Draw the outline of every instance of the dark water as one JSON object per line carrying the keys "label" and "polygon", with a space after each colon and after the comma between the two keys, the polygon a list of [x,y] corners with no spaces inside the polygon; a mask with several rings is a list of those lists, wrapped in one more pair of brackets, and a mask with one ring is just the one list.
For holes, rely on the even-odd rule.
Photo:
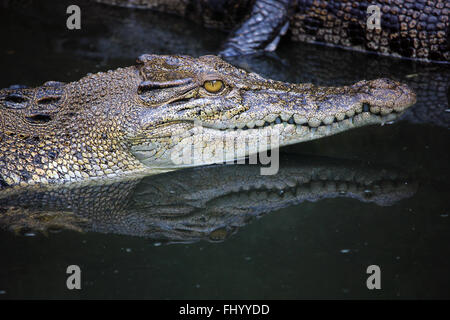
{"label": "dark water", "polygon": [[[256,167],[220,166],[183,171],[118,185],[67,191],[76,195],[69,205],[43,205],[45,199],[65,199],[59,193],[25,194],[15,199],[1,199],[38,212],[71,210],[92,221],[73,221],[69,226],[86,231],[65,230],[48,234],[0,231],[0,298],[148,298],[152,299],[247,298],[295,299],[302,298],[450,298],[450,279],[449,120],[449,67],[404,61],[313,45],[295,44],[284,41],[276,54],[232,62],[272,78],[289,81],[336,85],[385,76],[408,82],[418,93],[418,103],[401,121],[389,126],[373,126],[282,149],[280,171],[277,177],[265,178],[255,173]],[[168,15],[91,4],[86,1],[76,2],[82,7],[82,30],[67,31],[65,10],[67,2],[3,1],[0,14],[1,66],[0,88],[15,84],[35,86],[49,80],[74,81],[88,73],[129,65],[142,53],[179,53],[197,56],[216,52],[226,35]],[[82,289],[70,291],[66,287],[66,268],[74,263],[82,269]],[[381,270],[381,290],[368,290],[366,268],[370,265],[379,265]],[[286,180],[297,180],[289,186]]]}

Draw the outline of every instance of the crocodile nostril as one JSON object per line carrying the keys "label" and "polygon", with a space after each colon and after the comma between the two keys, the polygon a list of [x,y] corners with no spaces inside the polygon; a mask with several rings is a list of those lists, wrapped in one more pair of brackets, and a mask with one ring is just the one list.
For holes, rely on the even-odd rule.
{"label": "crocodile nostril", "polygon": [[37,101],[38,104],[48,104],[55,103],[59,102],[60,98],[61,97],[46,97],[44,98],[43,98]]}
{"label": "crocodile nostril", "polygon": [[52,120],[52,117],[49,115],[42,114],[38,114],[31,116],[25,118],[31,122],[36,123],[46,123]]}
{"label": "crocodile nostril", "polygon": [[4,98],[6,102],[18,103],[22,103],[27,101],[27,99],[21,95],[15,94],[10,94]]}

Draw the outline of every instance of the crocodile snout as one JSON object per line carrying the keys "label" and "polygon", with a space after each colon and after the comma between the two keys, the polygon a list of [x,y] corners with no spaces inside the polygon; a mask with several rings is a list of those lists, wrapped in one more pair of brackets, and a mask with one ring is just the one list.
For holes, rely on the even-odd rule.
{"label": "crocodile snout", "polygon": [[361,98],[362,102],[368,104],[372,113],[384,115],[394,112],[400,113],[411,106],[416,103],[416,95],[412,89],[411,89],[405,84],[386,78],[382,78],[368,81],[366,80],[356,83],[353,87],[358,88],[362,94]]}

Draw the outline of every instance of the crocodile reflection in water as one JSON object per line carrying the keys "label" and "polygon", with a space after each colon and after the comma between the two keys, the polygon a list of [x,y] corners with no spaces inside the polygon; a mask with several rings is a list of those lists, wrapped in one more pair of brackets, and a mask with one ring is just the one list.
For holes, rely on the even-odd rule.
{"label": "crocodile reflection in water", "polygon": [[44,232],[65,229],[88,232],[110,233],[137,236],[165,242],[194,242],[200,240],[219,241],[227,238],[254,219],[276,210],[306,201],[316,201],[327,198],[347,197],[384,206],[412,196],[416,192],[417,184],[405,174],[395,169],[376,166],[368,166],[364,163],[346,160],[303,156],[281,160],[279,174],[271,176],[260,175],[260,165],[217,165],[187,169],[136,179],[123,180],[119,182],[90,184],[73,184],[58,188],[51,186],[42,187],[39,192],[31,186],[18,191],[11,190],[0,194],[0,225],[18,233],[31,232]]}

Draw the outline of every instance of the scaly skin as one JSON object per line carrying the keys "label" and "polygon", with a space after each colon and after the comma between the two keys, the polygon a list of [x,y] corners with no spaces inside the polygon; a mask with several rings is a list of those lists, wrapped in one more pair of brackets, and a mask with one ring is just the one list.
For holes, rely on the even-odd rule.
{"label": "scaly skin", "polygon": [[277,210],[307,201],[313,202],[338,197],[352,198],[362,202],[383,206],[388,206],[413,195],[417,189],[417,182],[398,169],[376,166],[354,161],[316,157],[301,156],[282,160],[278,174],[268,176],[260,175],[260,165],[218,165],[187,169],[139,179],[125,179],[119,182],[100,181],[96,184],[75,183],[65,186],[42,186],[37,190],[31,186],[22,189],[0,194],[0,227],[20,234],[32,232],[48,233],[57,229],[130,235],[162,241],[187,243],[201,240],[222,241],[255,219]]}
{"label": "scaly skin", "polygon": [[[215,56],[202,57],[143,55],[138,59],[138,65],[88,76],[76,82],[66,84],[50,82],[33,89],[12,88],[0,90],[0,184],[2,188],[18,185],[57,183],[153,172],[179,168],[186,165],[195,166],[242,158],[258,151],[280,146],[316,139],[356,127],[390,121],[415,102],[415,94],[405,85],[386,79],[359,82],[351,86],[337,87],[317,87],[310,84],[291,84],[265,79],[258,75],[234,67]],[[174,160],[182,148],[189,148],[193,145],[195,149],[188,163],[179,163]],[[215,93],[207,92],[204,81],[221,80],[224,88]],[[224,153],[224,158],[215,158],[219,152]]]}
{"label": "scaly skin", "polygon": [[[446,62],[450,62],[450,49],[448,41],[450,26],[449,21],[450,3],[445,0],[435,0],[431,1],[421,0],[381,0],[359,1],[335,0],[330,1],[324,0],[298,0],[298,10],[291,18],[291,39],[295,41],[324,43],[359,50],[384,54],[393,56]],[[366,9],[371,5],[376,5],[380,10],[380,29],[369,29],[367,25],[368,14]]]}

